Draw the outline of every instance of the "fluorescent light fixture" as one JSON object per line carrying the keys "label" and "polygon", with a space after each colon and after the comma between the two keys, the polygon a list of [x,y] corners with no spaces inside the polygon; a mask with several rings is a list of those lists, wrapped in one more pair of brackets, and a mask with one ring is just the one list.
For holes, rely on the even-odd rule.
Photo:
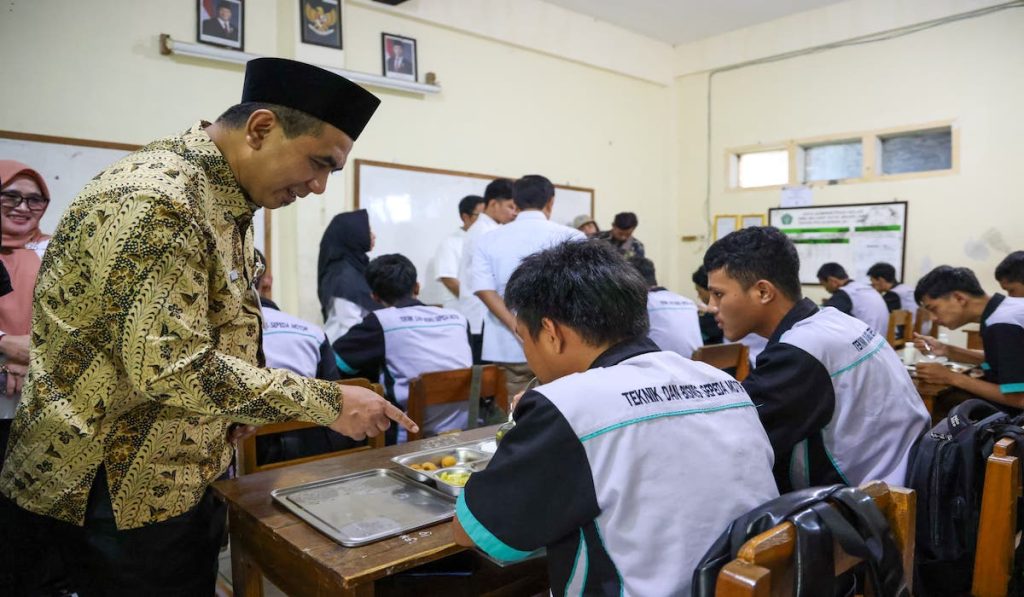
{"label": "fluorescent light fixture", "polygon": [[[251,60],[262,57],[261,55],[220,48],[203,44],[183,42],[174,40],[167,34],[160,34],[160,50],[162,55],[169,55],[173,54],[236,64],[244,64]],[[425,94],[435,94],[441,91],[440,86],[388,78],[378,75],[346,70],[329,66],[315,65],[345,77],[355,82],[377,87],[402,91]]]}

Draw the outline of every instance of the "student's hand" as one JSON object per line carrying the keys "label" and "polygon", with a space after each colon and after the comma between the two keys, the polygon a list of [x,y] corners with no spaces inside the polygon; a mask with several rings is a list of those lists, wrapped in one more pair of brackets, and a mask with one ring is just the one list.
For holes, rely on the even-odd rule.
{"label": "student's hand", "polygon": [[9,361],[24,365],[29,363],[30,335],[12,335],[8,334],[0,337],[0,354],[6,355]]}
{"label": "student's hand", "polygon": [[947,345],[932,337],[919,334],[914,332],[914,345],[923,355],[947,356],[948,352]]}
{"label": "student's hand", "polygon": [[518,393],[511,399],[510,404],[510,412],[514,412],[522,396],[526,393],[526,389]]}
{"label": "student's hand", "polygon": [[419,432],[418,426],[397,407],[369,389],[353,386],[343,386],[343,408],[337,419],[329,425],[332,430],[356,440],[361,440],[367,437],[374,437],[388,429],[393,420],[412,433]]}
{"label": "student's hand", "polygon": [[6,396],[11,397],[18,395],[21,392],[27,372],[27,366],[9,362],[1,368],[7,372],[7,378],[5,390]]}
{"label": "student's hand", "polygon": [[227,434],[227,439],[228,443],[235,443],[253,435],[257,432],[258,428],[257,426],[241,424],[234,424],[229,427]]}
{"label": "student's hand", "polygon": [[954,385],[954,376],[960,375],[952,371],[940,363],[926,363],[920,362],[916,364],[916,376],[921,382],[939,385]]}

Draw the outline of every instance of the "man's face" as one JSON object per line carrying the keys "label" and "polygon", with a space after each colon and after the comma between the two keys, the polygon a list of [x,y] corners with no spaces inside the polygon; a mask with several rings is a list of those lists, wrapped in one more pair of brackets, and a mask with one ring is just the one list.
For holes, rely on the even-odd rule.
{"label": "man's face", "polygon": [[505,224],[514,220],[518,212],[513,199],[497,199],[491,201],[486,211],[490,217],[500,224]]}
{"label": "man's face", "polygon": [[397,43],[392,46],[393,53],[395,58],[402,58],[404,55],[404,48],[402,44]]}
{"label": "man's face", "polygon": [[710,299],[710,293],[708,289],[695,284],[694,287],[696,291],[701,302],[708,304]]}
{"label": "man's face", "polygon": [[304,197],[310,193],[321,194],[326,188],[328,175],[344,165],[353,145],[352,138],[331,125],[325,124],[319,135],[302,135],[287,139],[275,118],[272,127],[260,131],[261,136],[256,143],[252,139],[253,135],[248,135],[249,147],[248,160],[238,166],[236,174],[240,183],[255,204],[270,209],[274,209],[291,204],[299,197]]}
{"label": "man's face", "polygon": [[226,22],[230,22],[232,14],[232,11],[230,7],[223,6],[218,9],[218,13],[219,19]]}
{"label": "man's face", "polygon": [[894,285],[883,278],[879,277],[870,277],[870,283],[872,287],[880,293],[888,292]]}
{"label": "man's face", "polygon": [[935,299],[924,295],[921,302],[921,307],[928,311],[940,325],[952,329],[956,329],[969,322],[966,311],[967,297],[962,293],[956,291]]}
{"label": "man's face", "polygon": [[998,281],[1002,289],[1006,292],[1009,297],[1019,298],[1024,297],[1024,282],[1016,281],[1011,281],[1007,279],[1003,279]]}
{"label": "man's face", "polygon": [[613,225],[610,232],[611,237],[615,240],[620,242],[624,242],[629,239],[632,235],[636,227],[626,229],[622,229],[618,228]]}
{"label": "man's face", "polygon": [[842,281],[832,276],[822,279],[818,280],[829,294],[834,294],[842,285]]}
{"label": "man's face", "polygon": [[596,224],[592,222],[587,222],[580,227],[579,230],[584,233],[587,237],[591,237],[597,234],[598,230]]}
{"label": "man's face", "polygon": [[463,222],[464,229],[467,229],[475,223],[479,216],[483,211],[484,203],[477,203],[475,206],[472,214],[464,214],[460,213],[460,216]]}
{"label": "man's face", "polygon": [[728,274],[724,267],[709,272],[709,297],[708,304],[716,313],[715,319],[727,339],[733,342],[740,339],[759,328],[764,311],[756,285],[744,290],[740,282]]}

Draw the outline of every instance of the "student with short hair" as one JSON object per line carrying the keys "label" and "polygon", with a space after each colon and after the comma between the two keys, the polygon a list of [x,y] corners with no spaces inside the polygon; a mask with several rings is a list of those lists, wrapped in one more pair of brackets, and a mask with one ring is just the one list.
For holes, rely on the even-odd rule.
{"label": "student with short hair", "polygon": [[883,335],[888,331],[889,310],[884,299],[870,286],[864,283],[850,279],[844,268],[838,263],[830,262],[822,265],[817,272],[817,279],[832,296],[824,304],[856,318],[871,326],[877,332]]}
{"label": "student with short hair", "polygon": [[432,299],[446,307],[459,310],[459,300],[461,293],[461,286],[458,278],[463,249],[467,232],[482,213],[485,201],[480,195],[467,195],[458,202],[458,214],[463,224],[441,242],[428,269],[432,271],[432,278],[428,284],[436,289]]}
{"label": "student with short hair", "polygon": [[[372,313],[333,343],[339,369],[346,375],[382,379],[388,400],[407,410],[410,381],[424,373],[462,369],[473,366],[466,319],[458,311],[425,305],[415,298],[419,290],[416,268],[408,258],[399,254],[388,254],[376,258],[369,263],[366,272],[367,280],[376,300],[386,306]],[[425,437],[446,431],[464,429],[467,425],[467,410],[465,402],[428,407],[422,426]],[[403,443],[407,435],[404,431],[387,435],[388,443]]]}
{"label": "student with short hair", "polygon": [[698,269],[694,271],[691,277],[693,283],[699,299],[703,306],[698,306],[700,327],[702,336],[703,344],[708,345],[721,344],[723,341],[723,335],[721,329],[715,320],[715,313],[706,308],[710,300],[710,293],[708,289],[708,278],[706,270],[702,264]]}
{"label": "student with short hair", "polygon": [[688,359],[692,357],[694,351],[703,345],[696,304],[691,300],[670,291],[658,285],[655,266],[651,260],[643,257],[634,257],[628,261],[638,272],[648,285],[647,306],[650,323],[650,330],[648,336],[660,349],[674,352]]}
{"label": "student with short hair", "polygon": [[1000,262],[995,271],[995,278],[1009,297],[1018,298],[1024,297],[1024,250],[1012,252]]}
{"label": "student with short hair", "polygon": [[975,379],[965,374],[955,373],[940,364],[917,363],[917,376],[922,381],[953,386],[992,402],[1014,409],[1024,409],[1024,298],[1010,298],[998,293],[991,296],[985,293],[973,272],[963,267],[939,266],[931,271],[918,282],[914,295],[921,306],[932,314],[941,326],[954,329],[969,323],[980,323],[983,353],[948,345],[930,337],[916,335],[915,346],[922,351],[973,364],[980,364],[985,373],[983,379]]}
{"label": "student with short hair", "polygon": [[867,272],[872,287],[881,294],[890,312],[898,310],[907,310],[913,315],[917,313],[918,306],[914,298],[914,288],[897,281],[895,267],[888,263],[880,262],[871,266]]}
{"label": "student with short hair", "polygon": [[610,230],[596,233],[596,238],[609,242],[622,255],[627,259],[635,257],[645,257],[645,248],[642,242],[633,235],[638,225],[638,218],[634,212],[619,212],[614,218]]}
{"label": "student with short hair", "polygon": [[775,451],[775,477],[781,492],[810,486],[840,483],[856,486],[871,479],[903,484],[912,445],[929,427],[930,417],[902,362],[880,333],[867,324],[830,306],[819,309],[811,300],[802,297],[797,250],[790,239],[775,227],[754,227],[737,230],[711,245],[703,260],[709,274],[712,307],[716,308],[726,338],[737,339],[753,331],[769,339],[753,370],[743,384],[754,402]]}
{"label": "student with short hair", "polygon": [[516,426],[506,433],[487,468],[472,475],[457,502],[453,533],[457,544],[475,545],[497,559],[516,560],[546,546],[550,585],[555,595],[689,595],[693,569],[724,528],[737,516],[778,495],[771,476],[772,452],[753,405],[740,384],[717,369],[659,349],[648,338],[647,283],[604,241],[565,242],[525,258],[507,283],[505,295],[529,363],[543,385],[525,393],[514,410]]}

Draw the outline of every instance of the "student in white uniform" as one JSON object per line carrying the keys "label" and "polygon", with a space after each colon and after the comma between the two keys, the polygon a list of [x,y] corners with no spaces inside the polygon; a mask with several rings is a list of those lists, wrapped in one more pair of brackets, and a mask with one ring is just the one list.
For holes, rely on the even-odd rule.
{"label": "student in white uniform", "polygon": [[659,349],[648,337],[647,284],[606,241],[567,242],[525,258],[508,283],[505,296],[516,317],[516,327],[529,363],[543,385],[524,393],[514,410],[516,425],[504,436],[487,468],[472,475],[457,502],[453,533],[457,544],[476,547],[501,560],[516,560],[546,546],[550,585],[554,595],[689,595],[693,570],[709,547],[733,519],[778,495],[771,473],[772,451],[753,404],[739,383],[717,369]]}
{"label": "student in white uniform", "polygon": [[466,233],[458,273],[460,291],[458,311],[466,317],[470,324],[474,363],[481,363],[482,337],[482,330],[487,309],[477,296],[468,290],[471,286],[471,266],[476,242],[487,233],[515,219],[517,212],[512,196],[513,188],[513,180],[501,178],[494,180],[486,186],[484,195],[485,205],[483,211]]}
{"label": "student in white uniform", "polygon": [[866,323],[830,307],[818,308],[810,299],[802,298],[797,250],[788,237],[774,227],[750,227],[732,233],[713,244],[704,256],[712,302],[726,338],[738,339],[753,331],[769,339],[754,369],[743,384],[755,404],[775,450],[775,476],[781,492],[810,486],[842,483],[855,486],[869,480],[881,480],[898,485],[904,483],[911,447],[928,428],[931,419],[901,360],[882,336]]}
{"label": "student in white uniform", "polygon": [[503,298],[506,284],[512,273],[526,256],[568,240],[584,240],[585,236],[578,230],[549,221],[555,198],[554,187],[548,179],[539,175],[527,175],[514,182],[513,197],[519,212],[514,222],[487,234],[475,243],[472,261],[472,274],[471,291],[481,299],[488,309],[484,330],[482,358],[497,365],[505,371],[508,393],[513,396],[524,389],[533,376],[526,362],[522,347],[514,332],[515,320],[504,304]]}
{"label": "student in white uniform", "polygon": [[916,315],[918,305],[914,298],[914,288],[897,281],[895,267],[888,263],[880,262],[871,266],[867,272],[872,287],[881,294],[890,312],[897,310],[908,310],[912,315]]}
{"label": "student in white uniform", "polygon": [[888,332],[889,310],[885,301],[877,291],[869,285],[849,278],[844,268],[837,263],[829,262],[821,266],[816,274],[819,281],[832,296],[825,304],[862,321],[883,336]]}
{"label": "student in white uniform", "polygon": [[[424,373],[462,369],[473,366],[466,319],[457,311],[424,305],[416,299],[418,288],[416,269],[409,259],[398,253],[376,257],[367,267],[366,276],[375,298],[386,307],[372,313],[333,343],[338,367],[345,375],[382,379],[388,399],[406,410],[410,381]],[[421,426],[425,436],[467,428],[467,403],[453,403],[428,408]],[[406,432],[388,433],[388,443],[405,442]]]}
{"label": "student in white uniform", "polygon": [[674,352],[688,359],[692,357],[694,351],[703,346],[697,307],[693,301],[672,292],[658,285],[655,266],[651,260],[644,257],[634,257],[628,261],[637,270],[648,285],[647,307],[650,321],[650,329],[648,337],[663,350]]}
{"label": "student in white uniform", "polygon": [[1024,250],[1019,250],[1011,253],[998,264],[994,274],[1002,289],[1006,292],[1007,296],[1014,298],[1024,298]]}
{"label": "student in white uniform", "polygon": [[468,195],[459,200],[458,213],[463,225],[457,229],[440,244],[428,268],[432,273],[426,283],[435,289],[432,296],[422,300],[439,304],[447,308],[458,310],[460,293],[459,268],[462,257],[464,243],[467,231],[475,222],[483,211],[484,203],[483,197],[476,195]]}

